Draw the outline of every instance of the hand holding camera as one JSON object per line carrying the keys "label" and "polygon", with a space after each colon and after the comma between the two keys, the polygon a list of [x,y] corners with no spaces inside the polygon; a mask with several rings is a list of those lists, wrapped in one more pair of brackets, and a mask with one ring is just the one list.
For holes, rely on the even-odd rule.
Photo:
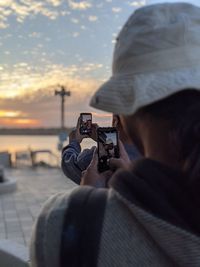
{"label": "hand holding camera", "polygon": [[81,113],[80,116],[80,123],[79,127],[80,126],[79,130],[81,135],[87,135],[91,134],[92,130],[92,114],[90,113]]}
{"label": "hand holding camera", "polygon": [[76,128],[72,130],[70,134],[69,135],[69,142],[72,142],[70,141],[75,140],[79,142],[80,144],[84,138],[88,136],[86,135],[84,135],[80,134],[80,129],[79,131],[80,127],[81,120],[80,116],[78,119]]}
{"label": "hand holding camera", "polygon": [[81,113],[80,116],[79,123],[79,127],[80,139],[82,136],[82,139],[86,137],[89,137],[96,141],[97,141],[98,153],[98,172],[102,172],[106,171],[110,169],[109,164],[108,162],[110,158],[119,158],[119,151],[118,136],[118,132],[116,128],[114,127],[100,127],[99,128],[97,124],[92,124],[92,114],[90,113]]}
{"label": "hand holding camera", "polygon": [[76,137],[81,141],[85,138],[91,138],[97,142],[97,148],[94,153],[92,161],[88,167],[82,174],[81,185],[89,185],[97,187],[106,187],[110,178],[117,169],[121,167],[127,167],[130,161],[128,156],[121,142],[118,137],[118,131],[116,127],[98,127],[98,125],[92,123],[92,113],[81,113],[79,118],[75,132]]}
{"label": "hand holding camera", "polygon": [[119,151],[118,136],[118,132],[116,128],[114,127],[99,127],[97,130],[97,134],[98,138],[97,142],[98,146],[98,170],[99,172],[103,172],[110,169],[109,162],[110,158],[119,158]]}
{"label": "hand holding camera", "polygon": [[99,188],[107,187],[108,180],[109,180],[112,175],[112,173],[110,170],[100,173],[97,171],[98,167],[98,157],[97,148],[94,152],[92,160],[88,167],[82,174],[81,182],[80,185],[88,185],[93,186]]}
{"label": "hand holding camera", "polygon": [[92,124],[92,114],[90,113],[81,113],[78,119],[76,128],[74,130],[73,129],[69,135],[69,142],[73,141],[71,140],[77,140],[80,144],[84,138],[92,138],[95,142],[97,139],[97,131],[98,125],[96,124]]}

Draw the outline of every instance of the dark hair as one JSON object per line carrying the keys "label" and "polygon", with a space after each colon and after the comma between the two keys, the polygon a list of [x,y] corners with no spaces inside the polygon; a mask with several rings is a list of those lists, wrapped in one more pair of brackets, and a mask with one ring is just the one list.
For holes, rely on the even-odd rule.
{"label": "dark hair", "polygon": [[188,182],[192,183],[198,180],[200,184],[200,91],[194,89],[190,89],[186,90],[183,90],[166,98],[162,100],[142,108],[138,113],[147,114],[159,119],[165,120],[169,122],[169,126],[170,136],[172,136],[172,145],[176,147],[179,158],[178,157],[179,161],[183,163],[183,172],[186,173],[189,178]]}

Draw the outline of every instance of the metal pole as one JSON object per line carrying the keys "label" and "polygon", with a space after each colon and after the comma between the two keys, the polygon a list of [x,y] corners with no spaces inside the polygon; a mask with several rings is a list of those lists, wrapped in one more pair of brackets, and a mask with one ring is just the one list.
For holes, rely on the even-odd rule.
{"label": "metal pole", "polygon": [[64,125],[65,119],[64,112],[65,96],[70,96],[71,94],[71,92],[70,91],[66,91],[64,86],[60,86],[61,90],[60,91],[56,90],[55,91],[55,95],[60,95],[61,97],[61,130],[64,130]]}
{"label": "metal pole", "polygon": [[64,117],[65,117],[64,114],[64,105],[65,99],[63,94],[61,97],[61,127],[63,131],[64,129],[64,120],[65,122]]}
{"label": "metal pole", "polygon": [[66,140],[67,136],[65,132],[64,131],[65,114],[64,109],[65,100],[65,96],[70,96],[71,94],[71,92],[70,91],[66,91],[64,86],[58,86],[62,89],[60,91],[56,90],[55,91],[55,95],[60,95],[61,99],[61,131],[59,137],[58,150],[60,150],[61,151],[63,147],[63,142]]}

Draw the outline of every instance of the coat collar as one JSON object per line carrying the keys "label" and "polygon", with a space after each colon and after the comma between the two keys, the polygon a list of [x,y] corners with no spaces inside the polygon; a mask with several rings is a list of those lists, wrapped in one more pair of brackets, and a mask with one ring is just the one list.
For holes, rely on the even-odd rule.
{"label": "coat collar", "polygon": [[134,162],[130,165],[128,170],[118,170],[110,181],[109,185],[117,191],[121,195],[128,200],[156,216],[173,224],[195,233],[200,233],[200,223],[199,206],[195,201],[187,186],[187,177],[181,172],[173,169],[159,162],[149,159],[141,159]]}

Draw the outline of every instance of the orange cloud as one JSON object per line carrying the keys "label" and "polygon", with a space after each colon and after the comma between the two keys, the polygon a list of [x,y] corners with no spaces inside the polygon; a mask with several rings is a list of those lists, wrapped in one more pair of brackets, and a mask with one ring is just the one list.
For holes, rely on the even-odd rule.
{"label": "orange cloud", "polygon": [[39,120],[33,119],[29,119],[23,118],[19,119],[7,118],[3,118],[1,119],[0,120],[0,125],[3,127],[16,128],[14,127],[18,128],[35,127],[39,127],[41,126],[41,122]]}
{"label": "orange cloud", "polygon": [[25,119],[21,118],[23,119],[16,119],[15,122],[16,125],[25,126],[31,127],[32,126],[38,126],[40,125],[40,121],[35,119]]}
{"label": "orange cloud", "polygon": [[[66,98],[65,109],[65,125],[70,127],[76,125],[77,118],[80,112],[91,112],[95,110],[88,106],[90,99],[97,87],[103,82],[102,79],[95,78],[98,72],[103,70],[103,65],[96,63],[85,63],[78,65],[73,65],[66,67],[59,65],[47,65],[43,70],[39,66],[34,72],[32,66],[29,66],[23,62],[14,65],[12,71],[4,66],[0,80],[0,105],[2,113],[0,114],[0,118],[32,119],[36,120],[35,124],[31,124],[30,127],[37,127],[38,123],[43,127],[60,127],[60,98],[55,96],[54,91],[56,89],[60,90],[59,84],[62,82],[62,86],[64,86],[71,92],[71,96]],[[98,117],[94,115],[94,121],[99,121],[100,125],[110,123],[110,117]],[[24,127],[28,127],[28,123],[17,123],[13,120],[11,126],[6,122],[7,127],[17,127],[24,125]],[[0,120],[0,127],[5,127],[6,124],[2,125],[2,120]],[[102,113],[100,110],[98,113]]]}
{"label": "orange cloud", "polygon": [[14,99],[18,97],[22,97],[27,93],[31,96],[40,89],[42,89],[42,92],[47,91],[50,89],[54,89],[62,80],[62,84],[69,86],[70,90],[77,90],[77,88],[83,88],[83,94],[89,92],[93,91],[102,81],[92,77],[95,73],[99,71],[103,68],[103,64],[93,63],[85,63],[81,65],[73,65],[66,67],[59,65],[51,64],[44,67],[39,67],[34,69],[34,66],[30,65],[30,66],[23,62],[15,64],[12,69],[9,69],[4,66],[0,66],[2,68],[0,80],[0,99]]}
{"label": "orange cloud", "polygon": [[20,111],[6,110],[0,110],[0,118],[13,118],[18,117],[22,114],[21,113]]}

